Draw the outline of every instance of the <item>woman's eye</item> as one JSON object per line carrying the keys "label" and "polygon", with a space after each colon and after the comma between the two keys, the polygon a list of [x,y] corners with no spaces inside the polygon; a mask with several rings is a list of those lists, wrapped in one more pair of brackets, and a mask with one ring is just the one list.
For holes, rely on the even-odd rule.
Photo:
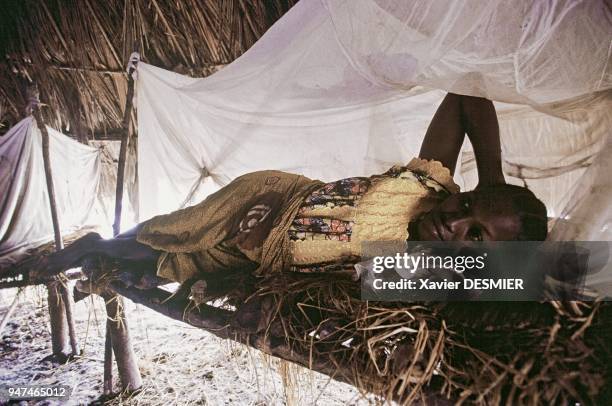
{"label": "woman's eye", "polygon": [[468,231],[468,236],[470,240],[475,241],[481,241],[483,240],[481,231],[477,228],[473,227]]}

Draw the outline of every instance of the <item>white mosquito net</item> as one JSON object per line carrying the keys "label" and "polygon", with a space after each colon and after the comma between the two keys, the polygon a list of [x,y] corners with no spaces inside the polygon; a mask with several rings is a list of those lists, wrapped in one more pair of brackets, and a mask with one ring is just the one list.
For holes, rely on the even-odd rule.
{"label": "white mosquito net", "polygon": [[[279,169],[325,180],[379,173],[416,155],[428,124],[446,91],[494,99],[499,114],[505,173],[509,182],[529,186],[547,205],[550,217],[563,218],[563,230],[551,233],[553,238],[612,240],[610,203],[609,148],[602,149],[612,127],[612,63],[612,13],[604,1],[557,1],[553,2],[468,0],[451,1],[353,0],[301,0],[240,58],[210,77],[195,79],[140,63],[137,80],[139,197],[141,220],[200,201],[207,194],[241,174],[262,169]],[[455,180],[466,190],[476,185],[475,160],[466,141]]]}
{"label": "white mosquito net", "polygon": [[[28,249],[53,239],[53,229],[42,154],[42,137],[34,119],[29,117],[19,122],[0,138],[0,268],[7,266],[19,260]],[[100,175],[100,162],[98,149],[81,144],[47,126],[50,140],[50,158],[59,218],[62,232],[68,233],[85,224],[95,224],[100,223],[92,217]]]}

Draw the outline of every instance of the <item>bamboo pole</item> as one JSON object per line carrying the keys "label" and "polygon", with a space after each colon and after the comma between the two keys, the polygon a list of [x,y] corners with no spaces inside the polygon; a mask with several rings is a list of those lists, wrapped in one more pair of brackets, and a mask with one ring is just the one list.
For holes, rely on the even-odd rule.
{"label": "bamboo pole", "polygon": [[[109,293],[103,295],[106,304],[107,320],[107,332],[105,338],[104,381],[104,391],[112,391],[112,358],[114,353],[123,390],[134,391],[142,386],[142,381],[132,346],[125,314],[123,310],[125,300],[120,296]],[[128,70],[128,86],[122,126],[122,133],[118,166],[116,190],[115,215],[113,226],[113,235],[117,236],[120,232],[126,160],[127,156],[127,149],[129,140],[130,120],[132,109],[134,93],[134,81],[132,76],[135,66],[132,65]]]}
{"label": "bamboo pole", "polygon": [[[72,310],[73,302],[67,287],[58,280],[56,280],[47,284],[48,290],[48,300],[51,328],[53,354],[57,356],[65,355],[65,351],[69,340],[73,356],[80,353],[76,334],[74,320]],[[42,147],[44,168],[48,195],[53,226],[56,252],[63,249],[63,242],[59,222],[59,218],[56,204],[49,149],[49,145],[50,141],[48,132],[39,109],[38,91],[35,85],[30,88],[30,101],[32,104],[32,112],[42,137]]]}

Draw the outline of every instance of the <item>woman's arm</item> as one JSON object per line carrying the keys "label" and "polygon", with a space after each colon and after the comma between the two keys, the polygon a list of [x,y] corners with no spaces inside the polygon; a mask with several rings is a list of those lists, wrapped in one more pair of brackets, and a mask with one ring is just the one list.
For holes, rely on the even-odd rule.
{"label": "woman's arm", "polygon": [[428,128],[419,153],[420,158],[429,160],[433,159],[440,162],[454,174],[455,169],[459,153],[465,137],[465,130],[462,121],[462,117],[461,96],[456,94],[448,93],[438,108]]}
{"label": "woman's arm", "polygon": [[454,174],[459,153],[466,133],[472,144],[475,154],[479,178],[478,186],[505,183],[502,170],[501,159],[501,150],[499,134],[499,128],[496,113],[492,102],[486,99],[449,93],[442,102],[432,120],[426,134],[419,154],[420,158],[438,160]]}
{"label": "woman's arm", "polygon": [[477,165],[479,180],[478,186],[485,186],[495,184],[505,184],[502,168],[500,137],[498,121],[495,109],[493,104],[489,99],[467,96],[461,96],[462,110],[462,115],[466,132],[473,147]]}

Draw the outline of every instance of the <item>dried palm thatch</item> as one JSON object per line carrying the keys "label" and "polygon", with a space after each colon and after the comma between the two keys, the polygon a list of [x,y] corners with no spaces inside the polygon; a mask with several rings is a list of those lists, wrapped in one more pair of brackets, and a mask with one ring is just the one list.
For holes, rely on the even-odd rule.
{"label": "dried palm thatch", "polygon": [[0,121],[6,129],[23,117],[23,109],[26,105],[24,83],[36,80],[41,94],[41,100],[49,105],[43,111],[47,123],[81,137],[94,134],[99,138],[116,138],[116,130],[120,128],[126,90],[125,66],[131,52],[138,50],[145,61],[177,72],[197,76],[208,75],[236,58],[252,45],[268,28],[294,4],[297,0],[111,0],[105,1],[83,0],[7,0],[0,18],[2,58],[0,73],[2,84],[0,91]]}

